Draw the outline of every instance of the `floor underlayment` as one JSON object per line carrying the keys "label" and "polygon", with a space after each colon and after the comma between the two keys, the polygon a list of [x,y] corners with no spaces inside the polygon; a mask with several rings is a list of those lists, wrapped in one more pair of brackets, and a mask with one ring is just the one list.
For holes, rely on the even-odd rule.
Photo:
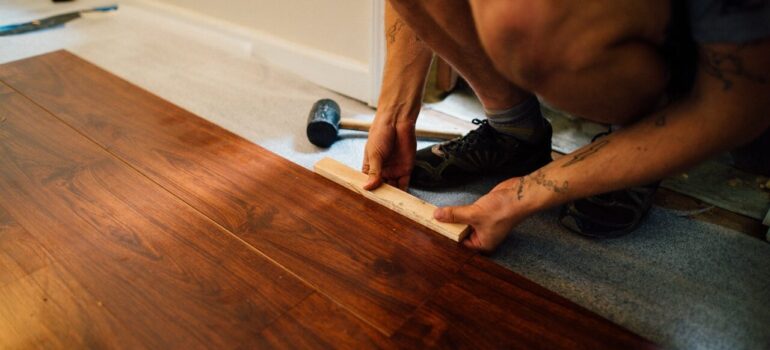
{"label": "floor underlayment", "polygon": [[[656,208],[639,231],[627,237],[605,241],[591,241],[565,232],[556,223],[557,211],[549,211],[533,217],[518,226],[493,258],[501,264],[643,336],[670,348],[737,349],[770,348],[770,244],[727,229],[676,216],[673,212]],[[366,135],[350,132],[328,150],[321,150],[308,143],[305,137],[305,121],[311,105],[319,98],[330,97],[341,104],[345,117],[370,118],[373,112],[363,104],[318,87],[290,74],[272,68],[253,54],[248,41],[155,13],[143,7],[128,4],[113,14],[83,18],[72,22],[65,27],[31,34],[0,38],[0,63],[64,48],[186,109],[308,168],[323,156],[331,156],[353,167],[360,167]],[[81,1],[53,8],[50,2],[33,3],[23,0],[8,0],[0,3],[0,23],[11,23],[73,9],[106,4],[102,1]],[[416,192],[419,196],[438,204],[470,203],[492,186],[491,180],[440,193]]]}

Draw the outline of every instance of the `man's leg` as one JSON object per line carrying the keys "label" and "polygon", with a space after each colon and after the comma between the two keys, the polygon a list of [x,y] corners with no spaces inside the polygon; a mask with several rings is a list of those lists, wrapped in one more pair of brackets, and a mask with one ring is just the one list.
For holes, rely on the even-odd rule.
{"label": "man's leg", "polygon": [[507,78],[494,69],[491,60],[481,45],[476,28],[471,15],[471,10],[467,0],[427,0],[423,1],[401,0],[391,0],[390,2],[401,18],[435,53],[443,58],[454,67],[473,89],[486,109],[493,110],[500,110],[507,109],[531,97],[531,94],[517,87]]}
{"label": "man's leg", "polygon": [[[470,0],[482,43],[499,72],[517,84],[537,93],[559,108],[591,120],[615,124],[631,123],[658,107],[669,79],[666,65],[661,50],[668,34],[673,0],[646,0],[626,1],[604,0],[587,1],[567,0]],[[581,234],[593,237],[614,237],[634,231],[649,208],[657,185],[652,184],[579,200],[568,204],[562,212],[560,222],[566,227]]]}
{"label": "man's leg", "polygon": [[550,146],[551,131],[549,125],[542,116],[539,103],[534,95],[519,88],[495,69],[490,58],[481,45],[467,0],[452,1],[438,0],[413,1],[408,0],[390,0],[391,4],[408,27],[437,54],[450,63],[471,86],[486,110],[487,120],[480,123],[480,127],[463,138],[417,151],[415,165],[411,178],[411,184],[416,187],[448,187],[472,180],[483,174],[495,174],[508,177],[527,174],[550,161]]}
{"label": "man's leg", "polygon": [[471,0],[471,7],[482,44],[498,71],[514,83],[538,94],[560,109],[585,118],[606,123],[623,124],[631,121],[655,107],[668,81],[665,63],[659,51],[665,38],[671,12],[671,0],[648,0],[626,1],[607,0],[593,1],[563,0]]}

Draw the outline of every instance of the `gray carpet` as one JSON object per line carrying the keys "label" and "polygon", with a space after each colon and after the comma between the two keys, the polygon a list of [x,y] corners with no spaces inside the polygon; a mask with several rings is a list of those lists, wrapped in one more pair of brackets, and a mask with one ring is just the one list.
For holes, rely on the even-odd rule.
{"label": "gray carpet", "polygon": [[[558,225],[558,208],[531,217],[513,230],[509,237],[491,258],[497,262],[589,309],[667,348],[688,349],[770,349],[770,244],[722,227],[689,219],[669,210],[654,208],[648,218],[638,230],[630,235],[612,240],[591,240],[573,234]],[[469,185],[459,191],[444,193],[412,191],[417,195],[435,204],[471,203],[493,185],[494,180]]]}
{"label": "gray carpet", "polygon": [[[552,211],[535,216],[518,226],[493,258],[498,262],[589,309],[666,347],[686,349],[770,349],[770,244],[718,227],[678,217],[670,212],[656,209],[640,230],[631,236],[609,241],[591,241],[567,233],[556,224],[556,212]],[[304,137],[305,119],[311,105],[317,98],[330,97],[341,103],[345,117],[370,118],[373,111],[360,103],[317,87],[295,76],[272,68],[253,56],[248,42],[165,17],[139,7],[128,5],[112,16],[77,20],[63,28],[22,36],[0,38],[0,63],[65,47],[116,74],[295,162],[309,168],[323,156],[332,156],[354,167],[360,167],[365,139],[361,134],[348,133],[329,150],[320,150],[309,144]],[[492,186],[488,182],[474,184],[449,193],[414,192],[436,204],[470,203]],[[0,17],[4,22],[46,14],[48,3],[9,0],[0,4]],[[86,0],[70,5],[78,8],[99,2]]]}
{"label": "gray carpet", "polygon": [[554,291],[634,331],[667,347],[686,349],[770,349],[770,246],[751,237],[716,226],[679,217],[667,210],[655,209],[642,227],[632,235],[613,240],[597,241],[585,239],[569,233],[556,224],[558,211],[551,211],[532,218],[517,228],[494,257],[496,261]]}

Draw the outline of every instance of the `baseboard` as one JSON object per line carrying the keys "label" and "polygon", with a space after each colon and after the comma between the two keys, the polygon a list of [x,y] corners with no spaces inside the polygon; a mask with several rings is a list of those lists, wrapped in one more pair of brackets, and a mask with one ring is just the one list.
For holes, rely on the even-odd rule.
{"label": "baseboard", "polygon": [[331,90],[367,103],[371,104],[376,96],[372,91],[373,86],[380,86],[373,77],[379,75],[370,73],[373,65],[306,46],[260,31],[235,24],[183,8],[150,0],[131,0],[127,2],[178,18],[184,21],[205,26],[213,30],[230,35],[252,43],[251,52],[253,56],[258,57],[273,65],[298,75],[314,83]]}

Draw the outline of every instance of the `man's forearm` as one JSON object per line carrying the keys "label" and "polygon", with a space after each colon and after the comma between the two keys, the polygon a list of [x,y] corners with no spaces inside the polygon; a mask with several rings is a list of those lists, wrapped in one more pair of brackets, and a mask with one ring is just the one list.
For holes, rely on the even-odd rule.
{"label": "man's forearm", "polygon": [[392,120],[388,122],[409,122],[414,123],[420,110],[423,91],[432,58],[432,52],[398,16],[389,3],[386,4],[385,32],[387,49],[386,62],[383,74],[383,80],[378,105],[378,118],[405,118],[410,120]]}

